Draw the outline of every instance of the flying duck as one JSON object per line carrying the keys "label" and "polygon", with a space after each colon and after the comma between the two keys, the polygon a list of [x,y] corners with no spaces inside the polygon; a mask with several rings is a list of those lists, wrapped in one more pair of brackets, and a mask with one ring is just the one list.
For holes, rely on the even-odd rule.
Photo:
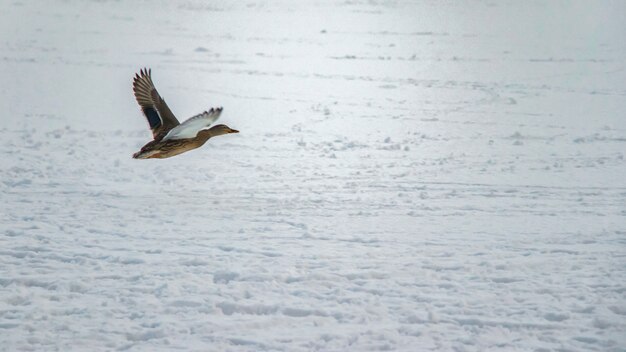
{"label": "flying duck", "polygon": [[139,74],[135,75],[133,82],[134,95],[146,118],[153,135],[153,140],[142,147],[139,151],[132,156],[136,159],[168,158],[200,147],[212,137],[227,134],[240,132],[222,124],[209,128],[211,124],[218,119],[222,111],[222,107],[214,108],[189,118],[181,124],[174,115],[156,89],[152,81],[150,69],[142,69]]}

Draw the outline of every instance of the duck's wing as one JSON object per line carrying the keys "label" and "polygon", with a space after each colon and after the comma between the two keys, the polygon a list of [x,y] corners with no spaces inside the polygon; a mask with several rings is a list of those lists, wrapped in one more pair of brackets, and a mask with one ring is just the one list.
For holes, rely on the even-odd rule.
{"label": "duck's wing", "polygon": [[223,109],[222,106],[218,108],[213,108],[200,114],[194,116],[185,121],[181,124],[170,130],[162,140],[183,139],[194,138],[200,130],[202,130],[208,127],[218,119]]}
{"label": "duck's wing", "polygon": [[155,88],[151,78],[151,70],[147,69],[141,69],[140,74],[136,74],[133,81],[133,89],[136,99],[148,121],[149,125],[155,139],[160,135],[162,136],[172,129],[180,124],[165,102]]}

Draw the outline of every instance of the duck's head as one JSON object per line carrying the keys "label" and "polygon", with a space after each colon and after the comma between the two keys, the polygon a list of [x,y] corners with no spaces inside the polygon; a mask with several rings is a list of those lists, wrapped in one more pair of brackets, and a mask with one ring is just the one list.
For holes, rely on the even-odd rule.
{"label": "duck's head", "polygon": [[217,132],[217,134],[220,134],[239,133],[239,131],[231,128],[226,125],[222,124],[214,126],[209,130]]}
{"label": "duck's head", "polygon": [[216,136],[233,133],[239,133],[239,131],[231,128],[223,124],[219,124],[221,125],[216,125],[208,129],[200,131],[200,134],[206,136],[206,138],[210,138]]}

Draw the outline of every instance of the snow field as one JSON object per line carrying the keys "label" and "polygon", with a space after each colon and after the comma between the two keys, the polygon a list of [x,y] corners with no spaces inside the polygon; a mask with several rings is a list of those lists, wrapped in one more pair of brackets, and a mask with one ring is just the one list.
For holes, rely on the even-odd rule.
{"label": "snow field", "polygon": [[[44,4],[14,2],[0,4],[0,67],[1,95],[0,146],[0,351],[174,351],[384,351],[622,351],[625,347],[625,199],[624,47],[619,41],[623,3],[523,3],[474,1],[461,3],[399,2],[236,3],[160,2],[148,9],[141,3],[55,1]],[[213,139],[204,147],[172,159],[140,161],[130,158],[151,135],[131,94],[132,74],[145,65],[151,67],[157,88],[180,120],[216,105],[226,108],[220,120],[242,133]]]}

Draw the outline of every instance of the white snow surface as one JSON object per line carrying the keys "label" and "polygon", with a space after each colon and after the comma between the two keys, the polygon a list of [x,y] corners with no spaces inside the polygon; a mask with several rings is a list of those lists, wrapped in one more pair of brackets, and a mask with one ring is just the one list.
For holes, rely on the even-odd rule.
{"label": "white snow surface", "polygon": [[[0,2],[0,351],[626,351],[626,310],[626,1],[301,1],[270,2],[7,0]],[[201,148],[167,160],[133,160],[131,155],[150,139],[150,132],[132,94],[132,77],[142,67],[152,67],[153,81],[179,119],[214,106],[225,106],[220,121],[242,132],[213,139]]]}

